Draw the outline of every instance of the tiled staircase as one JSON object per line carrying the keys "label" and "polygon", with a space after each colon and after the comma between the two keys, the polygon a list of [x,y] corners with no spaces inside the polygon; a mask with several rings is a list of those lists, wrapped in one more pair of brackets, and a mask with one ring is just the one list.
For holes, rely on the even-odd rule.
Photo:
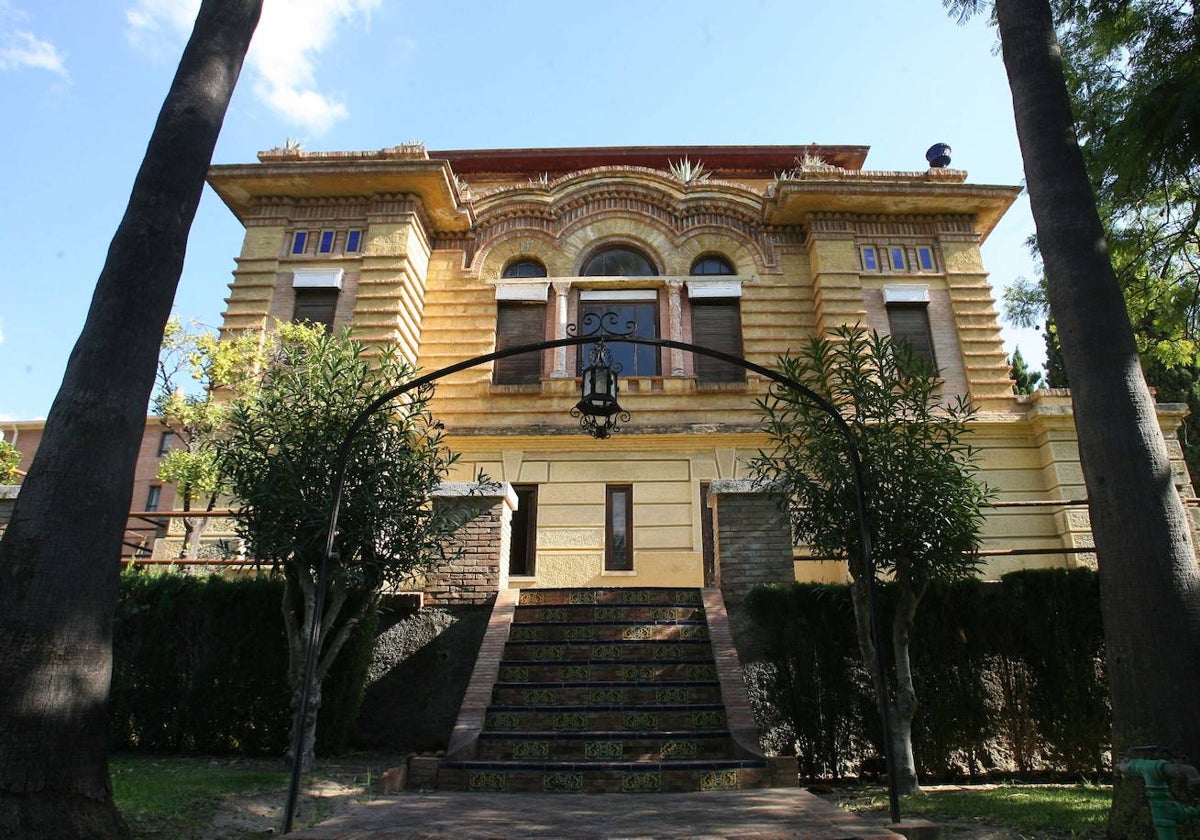
{"label": "tiled staircase", "polygon": [[701,590],[612,588],[602,589],[523,590],[512,618],[482,721],[470,745],[453,751],[438,767],[438,788],[459,790],[565,792],[672,792],[771,787],[773,767],[769,760],[736,742],[729,726]]}

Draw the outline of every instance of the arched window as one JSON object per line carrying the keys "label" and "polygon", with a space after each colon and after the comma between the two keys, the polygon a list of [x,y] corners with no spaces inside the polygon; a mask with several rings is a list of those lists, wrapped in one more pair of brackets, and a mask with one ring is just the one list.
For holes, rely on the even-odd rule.
{"label": "arched window", "polygon": [[655,276],[657,272],[651,260],[638,250],[625,246],[614,246],[601,249],[588,258],[581,271],[581,276],[623,276],[632,277]]}
{"label": "arched window", "polygon": [[547,276],[547,271],[545,267],[540,261],[530,258],[521,258],[508,263],[501,272],[501,278],[534,278]]}
{"label": "arched window", "polygon": [[690,272],[691,276],[720,275],[736,275],[733,265],[724,257],[717,255],[707,255],[699,258],[693,263]]}

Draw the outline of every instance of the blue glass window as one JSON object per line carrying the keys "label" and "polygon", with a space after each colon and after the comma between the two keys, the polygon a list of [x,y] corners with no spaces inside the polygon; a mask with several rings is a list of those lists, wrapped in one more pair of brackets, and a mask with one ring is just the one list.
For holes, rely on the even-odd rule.
{"label": "blue glass window", "polygon": [[355,229],[348,231],[346,242],[346,252],[351,253],[355,253],[360,250],[361,242],[361,237],[362,231]]}
{"label": "blue glass window", "polygon": [[321,232],[319,241],[318,252],[324,254],[332,253],[335,239],[335,233],[331,230],[326,230]]}
{"label": "blue glass window", "polygon": [[891,246],[890,251],[891,267],[893,271],[904,271],[906,267],[904,248],[899,246]]}
{"label": "blue glass window", "polygon": [[878,270],[878,263],[876,249],[872,246],[866,246],[861,249],[862,262],[864,270],[870,271],[874,271]]}
{"label": "blue glass window", "polygon": [[[639,338],[658,338],[657,304],[653,302],[620,302],[590,303],[581,304],[581,313],[585,323],[593,323],[586,318],[590,313],[596,316],[596,325],[588,334],[597,334],[610,323],[615,333],[627,332],[632,324]],[[607,344],[615,364],[620,365],[619,375],[623,377],[636,376],[659,376],[659,352],[657,347],[616,342]],[[580,369],[588,363],[592,345],[586,344],[580,347]]]}
{"label": "blue glass window", "polygon": [[291,252],[293,255],[302,254],[306,252],[308,235],[305,231],[298,231],[294,234]]}
{"label": "blue glass window", "polygon": [[918,261],[921,271],[934,271],[934,266],[932,252],[931,248],[927,247],[919,247],[917,250]]}

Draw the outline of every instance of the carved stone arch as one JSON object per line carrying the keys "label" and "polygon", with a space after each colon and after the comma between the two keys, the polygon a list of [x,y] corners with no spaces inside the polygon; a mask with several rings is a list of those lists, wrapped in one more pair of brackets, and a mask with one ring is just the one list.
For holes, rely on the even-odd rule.
{"label": "carved stone arch", "polygon": [[654,220],[622,213],[623,214],[604,214],[597,218],[583,220],[564,233],[559,242],[563,257],[570,265],[569,276],[577,275],[586,259],[601,248],[618,245],[625,245],[635,248],[644,253],[655,266],[659,274],[668,274],[667,255],[671,254],[675,247],[674,239],[669,229]]}
{"label": "carved stone arch", "polygon": [[689,275],[694,262],[699,258],[706,255],[715,255],[723,257],[733,265],[737,274],[741,275],[763,273],[762,254],[757,242],[749,241],[723,228],[711,228],[692,231],[679,244],[675,253],[676,261],[671,273],[682,275]]}
{"label": "carved stone arch", "polygon": [[531,258],[539,261],[546,267],[548,276],[566,276],[570,269],[569,263],[564,260],[553,236],[543,231],[532,230],[517,230],[499,239],[494,239],[476,254],[475,264],[480,277],[488,280],[499,278],[505,265],[519,258]]}

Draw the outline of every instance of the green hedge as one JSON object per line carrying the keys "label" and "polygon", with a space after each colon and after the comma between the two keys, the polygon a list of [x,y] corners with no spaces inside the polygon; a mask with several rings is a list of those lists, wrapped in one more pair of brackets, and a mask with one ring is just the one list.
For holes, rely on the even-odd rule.
{"label": "green hedge", "polygon": [[[130,571],[122,575],[122,592],[114,627],[114,662],[109,707],[113,748],[120,750],[212,754],[241,753],[283,753],[288,745],[291,717],[287,679],[287,651],[281,612],[283,581],[273,577],[188,576]],[[330,753],[346,750],[361,701],[378,619],[373,610],[351,637],[325,683],[318,725],[317,752]]]}
{"label": "green hedge", "polygon": [[[1112,732],[1102,666],[1104,657],[1097,574],[1087,569],[1022,571],[1005,576],[998,584],[972,581],[932,587],[919,607],[910,649],[919,704],[914,724],[914,749],[920,773],[933,778],[952,778],[1010,768],[1022,772],[1100,773]],[[850,591],[847,586],[797,584],[789,587],[760,587],[751,591],[746,602],[763,651],[763,660],[748,670],[760,723],[770,735],[768,747],[797,754],[804,777],[836,777],[856,772],[861,762],[881,753],[879,721],[856,642]],[[881,600],[882,615],[889,616],[890,593],[884,585]]]}

